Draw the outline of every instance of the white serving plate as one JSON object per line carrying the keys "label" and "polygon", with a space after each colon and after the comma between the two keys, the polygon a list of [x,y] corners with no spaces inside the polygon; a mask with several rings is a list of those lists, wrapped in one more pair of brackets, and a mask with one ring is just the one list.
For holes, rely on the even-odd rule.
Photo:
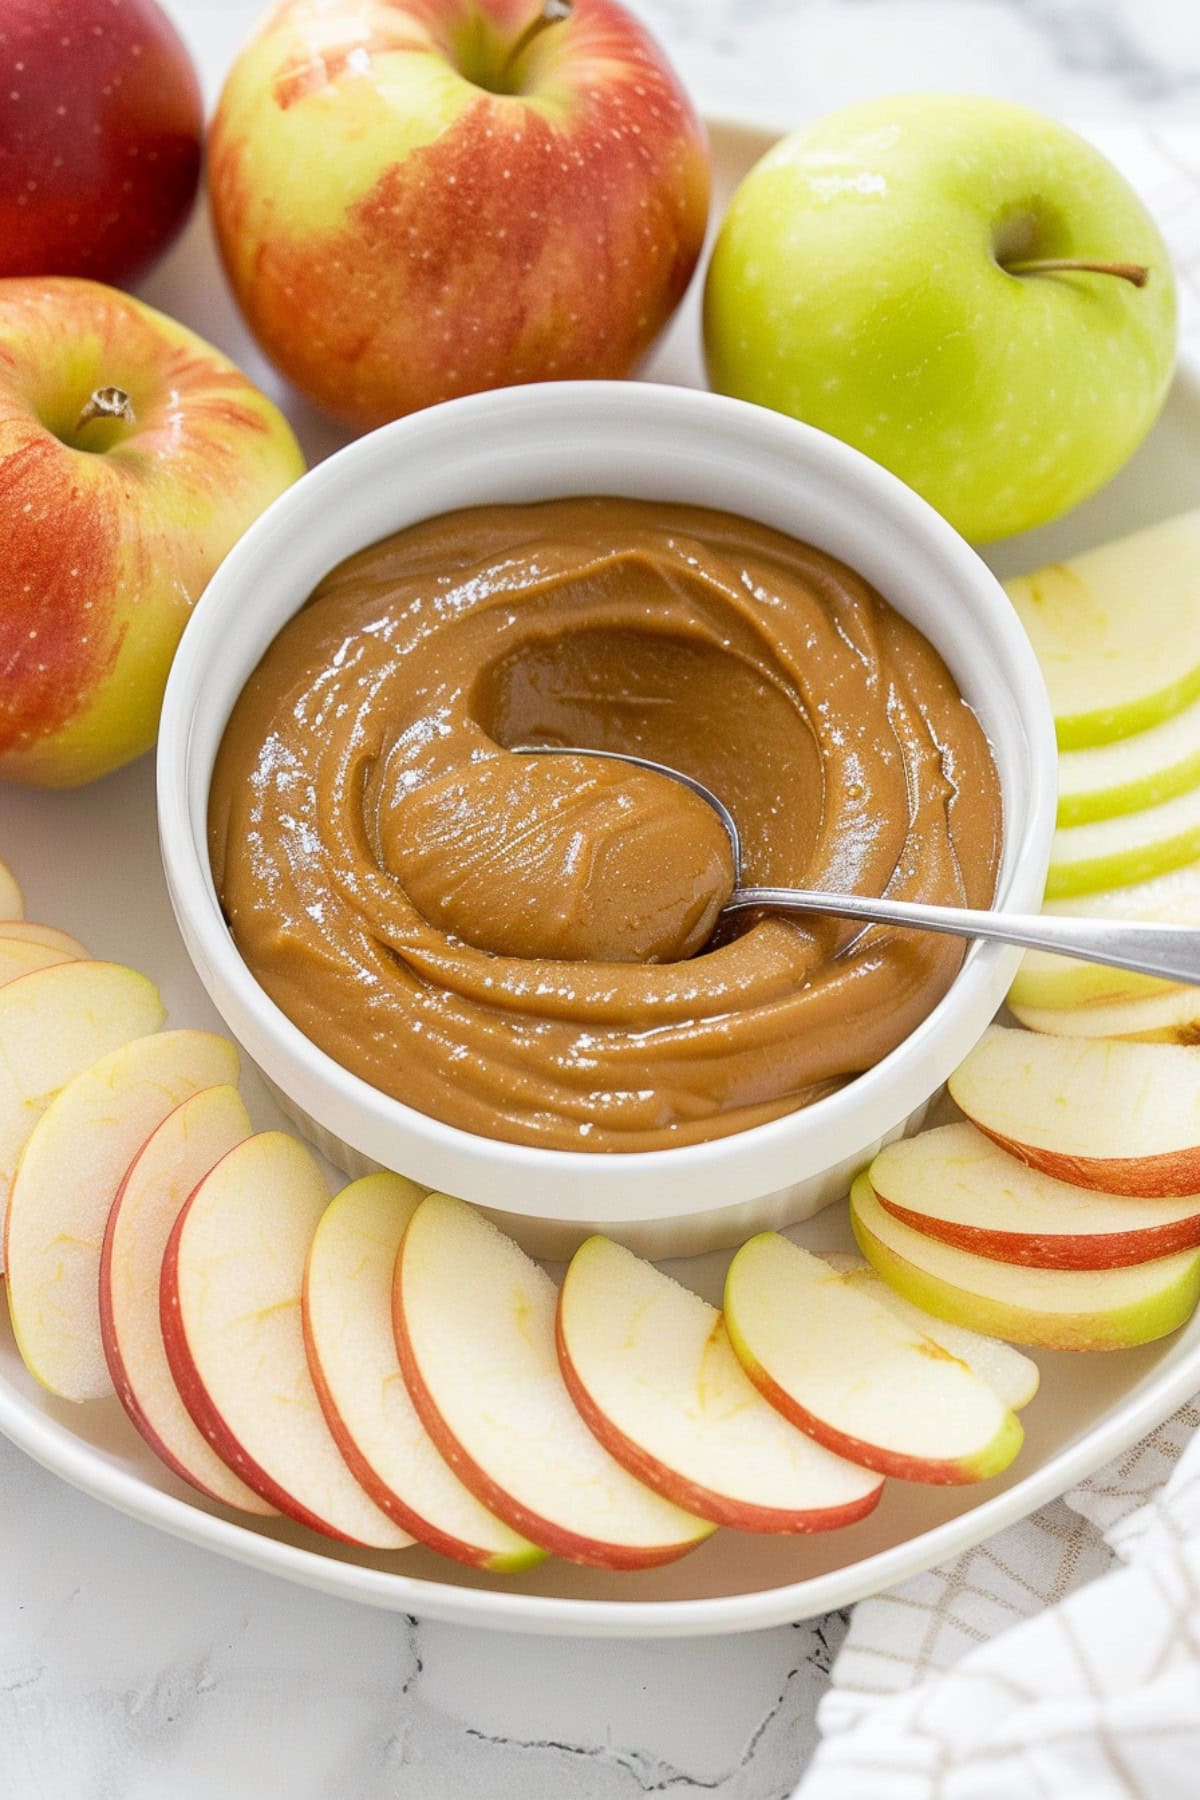
{"label": "white serving plate", "polygon": [[[977,1488],[937,1489],[891,1481],[875,1514],[846,1530],[804,1538],[757,1537],[723,1530],[679,1564],[635,1574],[610,1574],[552,1561],[522,1576],[499,1577],[468,1570],[420,1549],[384,1555],[340,1546],[284,1522],[246,1523],[174,1480],[136,1436],[115,1398],[78,1408],[53,1400],[26,1373],[14,1346],[6,1308],[0,1308],[0,1432],[61,1478],[135,1518],[240,1561],[348,1599],[434,1618],[530,1632],[618,1636],[715,1634],[763,1628],[844,1606],[945,1560],[1044,1505],[1142,1436],[1200,1389],[1200,1317],[1169,1340],[1135,1351],[1086,1356],[1042,1353],[1042,1391],[1025,1414],[1026,1446],[1008,1473]],[[89,789],[60,794],[0,788],[0,848],[25,888],[28,914],[76,933],[96,955],[132,963],[159,983],[173,1023],[221,1028],[179,941],[161,874],[155,828],[153,759],[148,758]],[[990,560],[1002,576],[1083,548],[1200,502],[1200,370],[1185,362],[1158,427],[1136,457],[1108,488],[1061,523],[1002,546]],[[207,222],[200,217],[144,292],[228,350],[270,391],[284,396],[241,328],[217,272]],[[645,371],[658,380],[699,383],[698,296],[694,291]],[[772,139],[751,127],[718,124],[712,127],[718,216],[730,191]],[[846,1248],[851,1244],[843,1206],[835,1206],[794,1232],[813,1249]],[[337,431],[293,399],[286,403],[312,460],[343,442]],[[680,1278],[719,1301],[725,1254],[673,1265]],[[286,1124],[256,1076],[248,1069],[241,1085],[257,1128]]]}

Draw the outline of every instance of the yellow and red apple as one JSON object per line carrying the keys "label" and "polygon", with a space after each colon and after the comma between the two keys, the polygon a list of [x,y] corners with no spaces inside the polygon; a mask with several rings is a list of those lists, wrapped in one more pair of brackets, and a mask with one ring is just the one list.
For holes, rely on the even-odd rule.
{"label": "yellow and red apple", "polygon": [[168,668],[190,610],[227,551],[258,514],[303,471],[302,455],[282,414],[222,355],[185,328],[134,299],[98,284],[66,278],[0,280],[0,537],[8,550],[0,566],[0,776],[52,787],[83,783],[124,763],[153,745]]}
{"label": "yellow and red apple", "polygon": [[219,243],[236,296],[259,342],[284,373],[319,406],[367,427],[455,395],[519,382],[625,375],[662,326],[686,288],[703,243],[709,195],[708,155],[702,126],[658,46],[615,0],[289,0],[275,11],[233,65],[209,137],[209,189]]}

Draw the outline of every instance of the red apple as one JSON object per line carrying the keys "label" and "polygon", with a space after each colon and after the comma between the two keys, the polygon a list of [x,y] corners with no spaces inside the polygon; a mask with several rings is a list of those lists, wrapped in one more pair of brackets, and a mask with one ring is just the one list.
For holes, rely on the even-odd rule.
{"label": "red apple", "polygon": [[142,270],[176,235],[190,211],[199,179],[203,109],[197,78],[183,43],[154,0],[0,0],[0,276],[61,274],[124,282]]}
{"label": "red apple", "polygon": [[7,551],[0,564],[0,775],[48,786],[75,785],[115,768],[153,745],[169,663],[192,606],[227,551],[256,516],[303,471],[303,459],[284,417],[226,358],[183,327],[130,297],[89,281],[47,278],[0,281],[0,539]]}
{"label": "red apple", "polygon": [[659,48],[614,0],[291,0],[278,8],[236,62],[221,97],[209,142],[209,186],[218,237],[233,287],[252,329],[276,364],[315,402],[358,425],[370,426],[452,396],[524,381],[625,375],[662,326],[687,287],[703,241],[710,188],[704,129]]}

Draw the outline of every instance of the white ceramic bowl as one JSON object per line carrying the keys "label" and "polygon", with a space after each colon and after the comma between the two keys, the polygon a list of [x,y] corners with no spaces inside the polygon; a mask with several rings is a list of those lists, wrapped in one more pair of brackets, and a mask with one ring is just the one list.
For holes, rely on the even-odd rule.
{"label": "white ceramic bowl", "polygon": [[885,1141],[918,1124],[928,1103],[992,1018],[1014,972],[1016,952],[975,945],[953,987],[920,1027],[879,1065],[811,1108],[708,1144],[634,1154],[572,1153],[492,1141],[430,1118],[369,1086],[316,1048],[262,991],[241,959],[219,911],[206,850],[206,806],[214,756],[236,696],[272,639],[328,570],[352,553],[416,521],[466,505],[597,493],[705,504],[758,519],[845,560],[868,579],[936,644],[987,731],[1000,773],[1006,824],[997,905],[1035,911],[1041,899],[1053,827],[1056,756],[1051,716],[1037,664],[1004,593],[982,561],[934,511],[885,470],[826,435],[760,408],[702,392],[637,383],[570,383],[502,390],[451,402],[377,430],[323,462],[276,502],[228,556],[200,601],[174,662],[162,716],[158,769],[159,831],[171,900],[190,956],[219,1012],[303,1131],[336,1163],[354,1172],[379,1164],[488,1207],[535,1252],[563,1255],[591,1229],[605,1229],[648,1255],[692,1254],[807,1216],[846,1191],[848,1180]]}

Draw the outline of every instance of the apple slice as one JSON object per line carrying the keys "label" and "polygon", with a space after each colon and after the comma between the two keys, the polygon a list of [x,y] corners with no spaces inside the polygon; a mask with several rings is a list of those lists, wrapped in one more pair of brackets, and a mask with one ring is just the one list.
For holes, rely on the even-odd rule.
{"label": "apple slice", "polygon": [[61,948],[25,940],[12,940],[0,937],[0,986],[38,969],[76,960],[74,956]]}
{"label": "apple slice", "polygon": [[1045,1007],[1022,1005],[1009,1000],[1010,1011],[1030,1031],[1066,1037],[1120,1039],[1151,1043],[1196,1044],[1200,1039],[1200,988],[1165,984],[1160,992],[1106,1003],[1097,1001],[1081,1006]]}
{"label": "apple slice", "polygon": [[171,1471],[211,1498],[256,1514],[273,1514],[276,1510],[238,1479],[213,1450],[182,1403],[168,1366],[160,1322],[160,1268],[170,1231],[187,1197],[219,1159],[251,1133],[250,1119],[236,1089],[227,1084],[200,1089],[163,1118],[132,1161],[118,1189],[105,1229],[99,1275],[99,1308],[102,1343],[112,1383],[133,1425]]}
{"label": "apple slice", "polygon": [[1058,823],[1063,826],[1073,826],[1153,807],[1200,784],[1200,698],[1163,723],[1108,744],[1059,753]]}
{"label": "apple slice", "polygon": [[305,1260],[330,1194],[314,1154],[285,1132],[266,1132],[247,1138],[233,1148],[204,1176],[176,1218],[163,1256],[160,1297],[162,1331],[169,1365],[180,1395],[195,1424],[230,1468],[273,1507],[324,1535],[374,1548],[399,1549],[413,1542],[369,1497],[353,1476],[328,1429],[308,1367],[301,1317]]}
{"label": "apple slice", "polygon": [[354,1476],[379,1507],[419,1541],[460,1562],[504,1573],[527,1568],[543,1560],[545,1552],[490,1513],[458,1478],[434,1444],[415,1410],[400,1369],[392,1321],[392,1286],[397,1255],[406,1225],[423,1197],[423,1190],[398,1175],[382,1173],[351,1182],[325,1210],[310,1247],[304,1283],[303,1318],[310,1370],[329,1427]]}
{"label": "apple slice", "polygon": [[557,1328],[560,1365],[572,1399],[594,1435],[630,1473],[694,1513],[731,1528],[755,1532],[798,1533],[828,1530],[853,1523],[875,1508],[884,1478],[825,1449],[792,1425],[757,1392],[734,1355],[719,1311],[654,1267],[603,1236],[587,1240],[573,1258],[559,1294]]}
{"label": "apple slice", "polygon": [[200,1088],[237,1081],[238,1053],[229,1041],[206,1031],[186,1030],[149,1035],[122,1045],[80,1073],[58,1093],[29,1135],[13,1182],[4,1231],[5,1268],[13,1326],[18,1348],[32,1375],[64,1400],[85,1401],[112,1392],[101,1334],[98,1295],[100,1261],[107,1220],[121,1182],[134,1156],[170,1111]]}
{"label": "apple slice", "polygon": [[5,863],[0,862],[0,921],[18,921],[24,918],[24,902],[21,889],[10,869]]}
{"label": "apple slice", "polygon": [[63,950],[69,959],[90,960],[90,954],[80,942],[68,933],[57,928],[32,921],[2,919],[0,923],[0,940],[6,945],[14,941],[38,944]]}
{"label": "apple slice", "polygon": [[[1066,1007],[1098,1001],[1116,1001],[1150,994],[1175,991],[1175,984],[1156,977],[1112,969],[1045,952],[1026,952],[1009,993],[1009,1003],[1032,1007]],[[1200,864],[1190,863],[1145,882],[1075,896],[1065,901],[1047,901],[1042,908],[1046,914],[1200,925]]]}
{"label": "apple slice", "polygon": [[1034,1168],[1058,1179],[1111,1194],[1160,1196],[1200,1193],[1200,1050],[1173,1045],[1050,1036],[993,1025],[949,1080],[949,1093],[969,1120],[996,1142]]}
{"label": "apple slice", "polygon": [[[1176,714],[1200,695],[1200,511],[1186,513],[1077,557],[1004,584],[1032,642],[1049,690],[1060,747],[1071,750],[1111,741],[1147,729]],[[1156,603],[1164,607],[1169,630],[1147,630],[1147,607]]]}
{"label": "apple slice", "polygon": [[678,1558],[709,1536],[714,1527],[668,1501],[626,1472],[590,1433],[571,1400],[559,1366],[555,1335],[556,1288],[548,1275],[483,1215],[445,1195],[431,1195],[417,1208],[404,1235],[395,1275],[393,1317],[400,1362],[417,1410],[438,1447],[469,1488],[517,1532],[568,1560],[614,1569],[642,1569]]}
{"label": "apple slice", "polygon": [[1144,810],[1054,831],[1046,890],[1047,897],[1057,899],[1137,883],[1194,862],[1200,855],[1200,787]]}
{"label": "apple slice", "polygon": [[1188,1251],[1144,1263],[1100,1271],[1033,1268],[983,1257],[916,1232],[881,1206],[865,1174],[855,1182],[851,1196],[851,1221],[859,1247],[883,1279],[909,1300],[944,1319],[1032,1346],[1056,1350],[1097,1351],[1126,1348],[1162,1338],[1188,1320],[1200,1296],[1200,1252]]}
{"label": "apple slice", "polygon": [[725,1283],[725,1318],[732,1346],[754,1384],[789,1420],[832,1450],[887,1475],[925,1483],[954,1484],[986,1479],[1008,1467],[1024,1438],[1020,1422],[995,1391],[958,1358],[832,1271],[825,1262],[774,1232],[753,1237],[733,1257]]}
{"label": "apple slice", "polygon": [[73,961],[38,970],[0,987],[0,1215],[5,1210],[17,1161],[29,1135],[55,1094],[78,1073],[124,1042],[158,1030],[165,1015],[157,990],[145,977],[121,965],[92,961]]}
{"label": "apple slice", "polygon": [[867,1261],[854,1253],[822,1252],[822,1259],[849,1284],[897,1314],[903,1321],[960,1360],[997,1392],[1003,1402],[1016,1412],[1030,1403],[1037,1393],[1041,1374],[1035,1361],[1006,1342],[934,1316],[903,1297],[879,1277]]}
{"label": "apple slice", "polygon": [[1150,1198],[1104,1193],[1072,1185],[1044,1174],[1008,1154],[970,1124],[951,1124],[890,1145],[875,1158],[867,1173],[880,1206],[915,1230],[984,1257],[1043,1268],[1104,1269],[1145,1261],[1200,1247],[1200,1193],[1182,1197]]}

